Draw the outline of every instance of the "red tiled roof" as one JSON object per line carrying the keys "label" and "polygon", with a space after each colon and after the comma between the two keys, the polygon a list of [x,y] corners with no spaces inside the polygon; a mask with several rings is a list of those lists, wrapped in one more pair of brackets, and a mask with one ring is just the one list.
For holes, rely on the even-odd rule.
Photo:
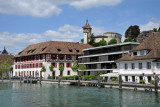
{"label": "red tiled roof", "polygon": [[134,49],[133,49],[132,53],[134,51],[144,50],[148,50],[150,51],[146,54],[148,55],[142,56],[131,56],[131,52],[118,60],[116,61],[123,61],[136,60],[151,59],[159,59],[160,57],[160,33],[156,32],[152,32],[154,33],[150,33],[148,37],[140,44]]}
{"label": "red tiled roof", "polygon": [[26,56],[38,54],[50,53],[53,54],[69,54],[82,55],[83,53],[83,51],[82,50],[87,48],[91,48],[92,46],[88,44],[76,43],[72,42],[68,42],[54,41],[49,41],[47,42],[43,42],[31,45],[30,45],[16,55],[15,57]]}

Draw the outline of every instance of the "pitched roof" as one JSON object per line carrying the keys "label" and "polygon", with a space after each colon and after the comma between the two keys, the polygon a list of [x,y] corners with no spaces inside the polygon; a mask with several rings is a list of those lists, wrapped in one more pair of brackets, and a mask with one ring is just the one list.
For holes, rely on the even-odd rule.
{"label": "pitched roof", "polygon": [[124,61],[137,60],[152,59],[159,59],[160,57],[160,33],[154,32],[153,33],[149,33],[151,34],[140,44],[134,49],[133,48],[132,52],[142,50],[146,50],[150,51],[146,54],[148,55],[140,56],[131,56],[131,52],[123,57],[117,60],[118,61]]}
{"label": "pitched roof", "polygon": [[14,65],[13,64],[13,57],[15,56],[11,55],[6,55],[0,54],[0,61],[5,61],[9,58],[11,58],[10,64]]}
{"label": "pitched roof", "polygon": [[82,55],[83,53],[83,51],[82,50],[87,48],[91,48],[92,46],[88,44],[76,43],[72,42],[68,42],[54,41],[46,41],[48,42],[43,42],[31,45],[30,45],[16,55],[15,57],[25,56],[39,54],[49,53],[54,54],[71,54]]}
{"label": "pitched roof", "polygon": [[87,28],[88,29],[92,29],[88,22],[88,21],[87,19],[85,26],[84,26],[81,28],[86,29]]}

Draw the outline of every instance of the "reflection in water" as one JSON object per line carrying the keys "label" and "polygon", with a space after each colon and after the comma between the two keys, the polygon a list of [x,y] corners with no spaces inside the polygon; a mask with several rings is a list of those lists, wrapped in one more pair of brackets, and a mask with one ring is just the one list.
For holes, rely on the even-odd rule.
{"label": "reflection in water", "polygon": [[140,91],[135,92],[131,90],[122,90],[106,88],[85,87],[71,86],[66,85],[50,84],[27,84],[21,83],[23,84],[17,83],[0,83],[0,107],[29,107],[42,107],[46,106],[51,107],[58,107],[56,106],[63,107],[78,107],[93,107],[123,107],[159,107],[160,99],[158,95],[151,92],[138,92]]}

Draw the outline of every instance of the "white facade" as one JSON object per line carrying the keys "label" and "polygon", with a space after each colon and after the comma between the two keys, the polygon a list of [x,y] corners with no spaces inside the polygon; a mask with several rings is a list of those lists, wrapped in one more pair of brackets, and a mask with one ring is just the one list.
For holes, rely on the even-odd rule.
{"label": "white facade", "polygon": [[95,37],[95,41],[96,43],[100,42],[100,39],[101,41],[104,37],[104,39],[108,44],[110,40],[115,39],[117,40],[117,43],[121,43],[121,35],[117,33],[109,32],[110,33],[106,32],[108,33],[104,33],[104,35],[99,37]]}
{"label": "white facade", "polygon": [[84,33],[84,42],[82,43],[87,44],[88,42],[88,33]]}
{"label": "white facade", "polygon": [[153,59],[148,59],[150,60],[141,60],[125,61],[117,62],[118,69],[119,75],[122,75],[122,80],[125,82],[138,82],[139,84],[140,79],[145,81],[145,83],[150,83],[152,79],[153,80],[154,80],[153,76],[155,75],[153,74],[160,75],[160,62],[154,62]]}
{"label": "white facade", "polygon": [[[59,65],[62,64],[64,65],[64,70],[62,76],[68,76],[77,75],[77,72],[72,71],[71,67],[72,66],[74,61],[77,61],[75,55],[71,55],[72,59],[71,60],[67,60],[66,57],[66,55],[63,56],[65,56],[63,60],[59,60],[58,56],[57,54],[57,58],[53,60],[54,59],[50,59],[51,58],[51,55],[49,54],[45,55],[43,55],[43,59],[28,61],[26,61],[14,62],[13,70],[14,72],[13,71],[13,76],[19,77],[21,75],[24,77],[29,76],[36,77],[40,77],[40,72],[43,64],[45,66],[46,70],[46,72],[42,72],[42,77],[46,79],[50,76],[60,76]],[[49,69],[49,66],[53,63],[54,63],[57,65],[55,66],[53,72],[54,70],[54,75],[53,74]],[[29,67],[25,68],[27,67],[22,67],[23,64],[24,66],[24,64]],[[67,63],[71,64],[70,65],[69,67],[67,67]],[[33,66],[31,66],[33,67],[29,66],[33,64],[35,64],[34,68]],[[35,65],[37,64],[38,66]],[[50,58],[48,59],[46,58]]]}

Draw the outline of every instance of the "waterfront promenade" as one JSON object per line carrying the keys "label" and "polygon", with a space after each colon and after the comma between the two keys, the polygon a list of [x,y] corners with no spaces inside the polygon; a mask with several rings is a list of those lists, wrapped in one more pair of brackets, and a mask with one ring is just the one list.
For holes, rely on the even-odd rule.
{"label": "waterfront promenade", "polygon": [[[131,83],[127,82],[129,83],[122,83],[122,88],[120,89],[128,89],[136,91],[141,91],[154,92],[155,90],[155,85],[151,84],[143,84],[135,83]],[[99,85],[98,82],[99,81],[85,81],[81,80],[80,82],[80,86],[96,87],[105,88],[115,88],[119,89],[119,82],[103,82],[101,81]],[[78,80],[61,80],[60,83],[60,85],[66,84],[67,85],[73,85],[77,86],[78,84]],[[58,84],[58,80],[50,79],[45,79],[41,80],[42,85],[43,83],[47,83]],[[20,82],[20,80],[16,79],[17,80],[11,80],[11,82]],[[160,86],[158,86],[158,92],[160,92]],[[4,82],[10,82],[9,80],[4,80]],[[41,83],[38,80],[37,84]],[[1,79],[0,82],[2,81]],[[23,81],[21,81],[22,82],[23,84]]]}

